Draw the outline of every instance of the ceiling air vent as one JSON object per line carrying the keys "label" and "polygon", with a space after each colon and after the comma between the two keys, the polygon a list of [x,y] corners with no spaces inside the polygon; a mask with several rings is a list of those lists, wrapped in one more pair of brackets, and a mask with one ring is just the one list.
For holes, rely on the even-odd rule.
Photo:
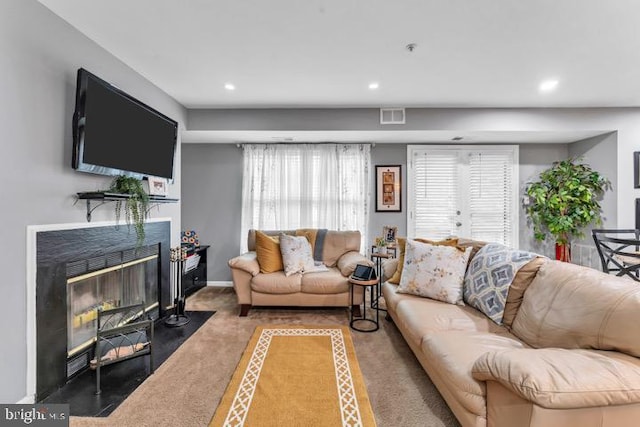
{"label": "ceiling air vent", "polygon": [[380,108],[380,124],[405,124],[405,108]]}

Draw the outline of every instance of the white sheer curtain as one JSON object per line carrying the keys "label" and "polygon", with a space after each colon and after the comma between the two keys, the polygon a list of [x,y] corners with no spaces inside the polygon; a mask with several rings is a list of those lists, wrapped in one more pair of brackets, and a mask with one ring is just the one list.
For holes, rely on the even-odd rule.
{"label": "white sheer curtain", "polygon": [[369,192],[370,144],[244,144],[244,157],[242,207],[241,249],[244,253],[247,248],[246,238],[249,229],[274,229],[325,228],[335,230],[360,230],[363,240],[367,235]]}

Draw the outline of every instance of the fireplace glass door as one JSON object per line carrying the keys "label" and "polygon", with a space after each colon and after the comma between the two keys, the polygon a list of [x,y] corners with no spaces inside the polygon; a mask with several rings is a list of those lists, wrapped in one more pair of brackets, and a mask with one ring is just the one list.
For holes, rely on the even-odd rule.
{"label": "fireplace glass door", "polygon": [[153,255],[144,258],[124,263],[70,278],[67,282],[68,287],[67,292],[68,358],[92,345],[95,341],[97,329],[97,317],[98,309],[110,309],[145,302],[149,311],[158,305],[158,255]]}

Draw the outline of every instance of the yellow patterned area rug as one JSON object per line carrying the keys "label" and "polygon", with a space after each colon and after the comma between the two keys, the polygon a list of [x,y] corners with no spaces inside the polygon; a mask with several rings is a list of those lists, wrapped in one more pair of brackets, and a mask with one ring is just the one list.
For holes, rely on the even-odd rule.
{"label": "yellow patterned area rug", "polygon": [[274,325],[257,327],[236,369],[209,426],[315,426],[376,426],[375,420],[361,372],[358,364],[348,326],[289,326]]}

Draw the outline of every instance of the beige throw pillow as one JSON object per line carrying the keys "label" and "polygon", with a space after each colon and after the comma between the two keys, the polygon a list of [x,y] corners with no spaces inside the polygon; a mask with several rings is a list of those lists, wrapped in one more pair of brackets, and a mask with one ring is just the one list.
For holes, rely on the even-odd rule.
{"label": "beige throw pillow", "polygon": [[[405,254],[406,238],[400,236],[397,240],[397,248],[399,252],[398,257],[398,261],[395,273],[387,281],[394,284],[399,284],[401,279],[403,269]],[[418,242],[427,243],[433,245],[456,246],[458,245],[458,238],[451,238],[440,241],[434,241],[427,239],[416,238],[417,239],[412,239]]]}
{"label": "beige throw pillow", "polygon": [[404,265],[402,275],[396,292],[417,295],[453,304],[464,305],[462,298],[463,282],[469,256],[472,248],[461,250],[455,247],[445,246],[437,246],[408,239],[406,243]]}
{"label": "beige throw pillow", "polygon": [[296,273],[302,273],[315,270],[314,262],[311,250],[311,246],[308,240],[305,236],[292,236],[284,234],[280,234],[280,247],[285,275],[290,276]]}

